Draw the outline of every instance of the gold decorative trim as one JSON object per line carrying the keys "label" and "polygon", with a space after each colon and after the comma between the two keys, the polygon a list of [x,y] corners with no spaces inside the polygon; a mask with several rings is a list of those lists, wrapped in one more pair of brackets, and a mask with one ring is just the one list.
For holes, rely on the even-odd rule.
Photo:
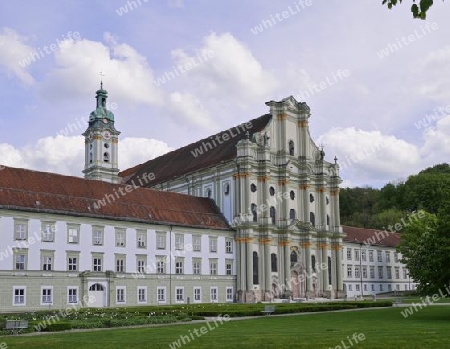
{"label": "gold decorative trim", "polygon": [[241,178],[250,177],[250,173],[246,172],[248,173],[237,173],[233,174],[233,178],[235,179],[237,178]]}
{"label": "gold decorative trim", "polygon": [[327,249],[329,245],[325,243],[318,243],[317,246],[318,249]]}
{"label": "gold decorative trim", "polygon": [[259,181],[265,182],[270,180],[270,176],[260,176],[256,179]]}
{"label": "gold decorative trim", "polygon": [[280,114],[278,114],[276,118],[278,119],[276,120],[286,120],[287,116],[286,118],[286,114],[282,113]]}
{"label": "gold decorative trim", "polygon": [[298,122],[298,126],[302,128],[303,128],[308,126],[308,121],[306,120],[302,120]]}
{"label": "gold decorative trim", "polygon": [[308,242],[304,242],[300,244],[301,247],[308,248],[309,246],[309,249],[312,245],[312,243]]}
{"label": "gold decorative trim", "polygon": [[333,245],[332,244],[331,249],[337,251],[342,250],[342,247],[344,246],[340,245]]}
{"label": "gold decorative trim", "polygon": [[305,184],[299,184],[299,188],[303,190],[305,190],[311,187],[309,186],[311,185]]}
{"label": "gold decorative trim", "polygon": [[273,240],[272,238],[260,238],[259,243],[264,245],[266,244],[270,244]]}
{"label": "gold decorative trim", "polygon": [[283,241],[278,241],[278,245],[283,246],[288,246],[290,245],[290,241],[282,240]]}
{"label": "gold decorative trim", "polygon": [[327,190],[323,187],[318,187],[320,188],[316,188],[316,191],[322,193],[326,191]]}
{"label": "gold decorative trim", "polygon": [[286,185],[290,183],[290,180],[284,179],[286,180],[279,180],[278,183],[280,185]]}
{"label": "gold decorative trim", "polygon": [[339,195],[340,190],[338,189],[332,189],[334,190],[330,190],[330,195],[333,196]]}

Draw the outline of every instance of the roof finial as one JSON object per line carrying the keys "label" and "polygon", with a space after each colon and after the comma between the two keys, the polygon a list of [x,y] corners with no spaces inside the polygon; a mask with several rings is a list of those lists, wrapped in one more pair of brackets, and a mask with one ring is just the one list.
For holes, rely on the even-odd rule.
{"label": "roof finial", "polygon": [[338,159],[336,155],[334,158],[335,164],[337,164]]}
{"label": "roof finial", "polygon": [[102,77],[105,76],[102,72],[103,71],[100,72],[101,80],[100,88],[102,91],[103,87]]}

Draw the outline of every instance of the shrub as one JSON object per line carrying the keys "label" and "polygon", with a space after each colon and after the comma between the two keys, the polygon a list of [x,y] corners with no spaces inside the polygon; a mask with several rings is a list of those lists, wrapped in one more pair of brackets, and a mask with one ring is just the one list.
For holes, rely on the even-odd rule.
{"label": "shrub", "polygon": [[42,331],[47,332],[54,332],[70,330],[72,329],[72,325],[71,323],[63,322],[57,322],[59,323],[50,324],[45,327],[47,328],[42,329]]}

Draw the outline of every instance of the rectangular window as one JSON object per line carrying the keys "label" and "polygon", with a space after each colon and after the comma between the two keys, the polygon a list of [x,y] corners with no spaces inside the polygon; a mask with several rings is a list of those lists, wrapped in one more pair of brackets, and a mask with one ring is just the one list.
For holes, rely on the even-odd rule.
{"label": "rectangular window", "polygon": [[41,305],[48,305],[53,303],[53,289],[50,287],[41,287]]}
{"label": "rectangular window", "polygon": [[388,284],[388,291],[392,291],[392,285],[390,284]]}
{"label": "rectangular window", "polygon": [[193,247],[193,251],[195,251],[197,252],[201,251],[201,236],[195,235],[193,237],[192,235]]}
{"label": "rectangular window", "polygon": [[27,258],[28,252],[27,250],[23,250],[15,249],[14,252],[14,269],[17,270],[26,270],[27,268]]}
{"label": "rectangular window", "polygon": [[166,288],[164,287],[157,287],[157,301],[160,303],[165,303],[166,301]]}
{"label": "rectangular window", "polygon": [[210,296],[211,302],[217,302],[218,300],[218,291],[217,287],[211,287],[210,292]]}
{"label": "rectangular window", "polygon": [[71,244],[78,244],[79,242],[79,236],[80,226],[78,225],[68,225],[67,228],[67,242]]}
{"label": "rectangular window", "polygon": [[28,221],[24,220],[15,220],[14,225],[14,236],[15,240],[26,240],[28,236]]}
{"label": "rectangular window", "polygon": [[409,278],[408,277],[407,269],[405,268],[403,268],[403,278],[405,279]]}
{"label": "rectangular window", "polygon": [[78,257],[74,255],[69,255],[67,258],[67,270],[70,271],[78,271]]}
{"label": "rectangular window", "polygon": [[361,285],[357,284],[355,286],[356,291],[360,291],[360,286]]}
{"label": "rectangular window", "polygon": [[117,247],[126,247],[126,230],[122,228],[116,228],[115,231],[115,243]]}
{"label": "rectangular window", "polygon": [[217,252],[217,238],[215,237],[209,237],[209,242],[210,252]]}
{"label": "rectangular window", "polygon": [[95,228],[93,230],[93,245],[103,245],[103,229]]}
{"label": "rectangular window", "polygon": [[364,261],[365,263],[366,259],[366,251],[362,250],[361,253],[361,257],[362,261]]}
{"label": "rectangular window", "polygon": [[359,266],[355,266],[355,278],[360,278],[360,268]]}
{"label": "rectangular window", "polygon": [[184,235],[182,234],[176,234],[175,237],[175,249],[178,250],[183,250],[184,248]]}
{"label": "rectangular window", "polygon": [[363,278],[367,278],[367,266],[363,266],[362,268]]}
{"label": "rectangular window", "polygon": [[378,262],[382,262],[382,251],[377,251],[377,256]]}
{"label": "rectangular window", "polygon": [[396,263],[399,262],[399,257],[397,252],[395,252],[394,255],[394,260]]}
{"label": "rectangular window", "polygon": [[355,250],[354,253],[356,262],[357,261],[359,261],[360,257],[360,253],[359,253],[360,251],[359,250]]}
{"label": "rectangular window", "polygon": [[387,268],[387,277],[388,279],[392,279],[392,268],[393,267],[389,266],[385,268]]}
{"label": "rectangular window", "polygon": [[183,302],[184,300],[184,288],[182,287],[176,287],[175,290],[176,302]]}
{"label": "rectangular window", "polygon": [[54,251],[42,250],[41,253],[41,270],[48,271],[50,271],[54,269],[53,267],[54,255]]}
{"label": "rectangular window", "polygon": [[210,275],[217,275],[217,261],[216,259],[212,259],[211,261],[210,259]]}
{"label": "rectangular window", "polygon": [[201,288],[199,287],[194,287],[194,301],[199,302],[201,301]]}
{"label": "rectangular window", "polygon": [[384,267],[380,266],[378,268],[378,274],[380,279],[383,278],[383,268]]}
{"label": "rectangular window", "polygon": [[228,302],[232,302],[233,300],[233,288],[231,287],[227,287],[226,290],[226,301]]}
{"label": "rectangular window", "polygon": [[157,249],[166,249],[166,233],[158,232],[156,235],[156,245]]}
{"label": "rectangular window", "polygon": [[121,287],[117,287],[116,290],[116,303],[125,303],[125,288]]}
{"label": "rectangular window", "polygon": [[351,248],[347,248],[347,260],[352,260],[352,250]]}
{"label": "rectangular window", "polygon": [[231,260],[227,260],[226,263],[226,275],[232,275],[232,273],[233,265]]}
{"label": "rectangular window", "polygon": [[199,260],[193,260],[193,274],[196,275],[200,275],[201,273],[201,261]]}
{"label": "rectangular window", "polygon": [[370,250],[369,253],[369,262],[374,262],[374,257],[373,250]]}
{"label": "rectangular window", "polygon": [[364,291],[367,291],[367,286],[368,285],[364,284]]}
{"label": "rectangular window", "polygon": [[352,291],[352,286],[350,283],[348,286],[348,290],[351,291]]}
{"label": "rectangular window", "polygon": [[375,286],[373,283],[371,286],[371,290],[374,291],[375,291]]}
{"label": "rectangular window", "polygon": [[183,259],[180,258],[176,260],[175,265],[175,274],[184,274],[184,269],[183,265],[184,265]]}
{"label": "rectangular window", "polygon": [[141,255],[136,257],[136,268],[138,273],[145,273],[146,266],[147,262],[146,256]]}
{"label": "rectangular window", "polygon": [[347,277],[352,278],[353,273],[352,272],[352,266],[347,266]]}
{"label": "rectangular window", "polygon": [[400,290],[400,286],[398,283],[396,286],[396,290],[399,291]]}
{"label": "rectangular window", "polygon": [[146,248],[147,246],[147,232],[145,231],[137,231],[137,247],[140,248]]}
{"label": "rectangular window", "polygon": [[13,287],[13,305],[26,305],[26,288],[24,287]]}
{"label": "rectangular window", "polygon": [[115,269],[117,273],[124,273],[126,270],[126,265],[125,263],[126,259],[126,255],[115,255]]}
{"label": "rectangular window", "polygon": [[386,257],[386,262],[389,263],[390,263],[390,251],[385,251]]}
{"label": "rectangular window", "polygon": [[375,278],[375,268],[374,266],[370,266],[370,277],[371,279]]}
{"label": "rectangular window", "polygon": [[165,258],[167,257],[161,256],[157,256],[157,273],[160,274],[165,274]]}
{"label": "rectangular window", "polygon": [[93,259],[93,271],[96,272],[101,272],[102,270],[102,257],[98,256],[94,256]]}
{"label": "rectangular window", "polygon": [[138,287],[138,303],[146,303],[147,301],[147,288],[145,287]]}
{"label": "rectangular window", "polygon": [[226,253],[233,253],[233,241],[230,239],[226,239],[225,245],[226,247]]}
{"label": "rectangular window", "polygon": [[41,235],[43,243],[44,242],[53,242],[56,230],[56,225],[54,221],[53,223],[47,222],[42,222],[42,230]]}
{"label": "rectangular window", "polygon": [[67,299],[68,304],[77,304],[78,302],[78,288],[74,287],[69,287],[68,290],[68,301]]}

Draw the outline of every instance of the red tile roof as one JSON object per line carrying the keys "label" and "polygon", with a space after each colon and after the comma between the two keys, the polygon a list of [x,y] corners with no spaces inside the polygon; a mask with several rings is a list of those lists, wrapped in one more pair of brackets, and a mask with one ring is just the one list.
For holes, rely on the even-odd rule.
{"label": "red tile roof", "polygon": [[363,243],[366,245],[375,245],[392,247],[396,247],[399,243],[401,238],[401,234],[397,233],[393,233],[389,231],[384,231],[373,229],[361,228],[357,227],[343,226],[343,232],[347,235],[344,238],[344,242]]}
{"label": "red tile roof", "polygon": [[[235,127],[224,131],[168,153],[147,162],[123,171],[118,175],[123,178],[123,182],[130,183],[145,174],[154,174],[155,179],[149,182],[149,187],[181,176],[198,170],[203,168],[207,168],[234,159],[237,155],[236,144],[245,137],[246,130],[252,135],[263,130],[268,124],[272,117],[269,113],[248,122],[252,124],[250,128],[239,128]],[[216,147],[212,140],[218,138],[223,141],[220,145],[216,140]],[[212,148],[205,151],[205,144],[210,143]],[[199,149],[203,149],[203,154],[195,151]],[[224,134],[229,134],[225,139]],[[193,153],[198,155],[194,157]]]}
{"label": "red tile roof", "polygon": [[[230,229],[226,220],[213,200],[169,192],[156,191],[151,189],[128,186],[128,193],[125,185],[113,184],[95,180],[90,180],[57,174],[6,167],[0,171],[0,209],[15,209],[25,211],[44,212],[77,216],[94,217],[137,222],[220,229]],[[104,205],[98,201],[103,199]]]}

